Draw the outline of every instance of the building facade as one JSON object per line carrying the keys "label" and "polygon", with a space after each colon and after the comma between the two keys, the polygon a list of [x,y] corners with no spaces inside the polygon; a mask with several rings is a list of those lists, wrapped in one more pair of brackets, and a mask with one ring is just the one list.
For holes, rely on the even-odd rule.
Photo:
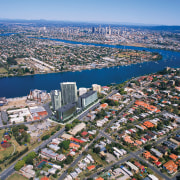
{"label": "building facade", "polygon": [[101,86],[97,84],[92,84],[92,87],[93,91],[101,92]]}
{"label": "building facade", "polygon": [[77,102],[78,99],[77,94],[77,87],[75,82],[62,82],[64,83],[60,83],[61,90],[62,100],[62,104],[65,105],[70,103]]}
{"label": "building facade", "polygon": [[58,109],[56,113],[57,115],[57,119],[60,121],[65,121],[71,118],[76,112],[76,103],[70,103],[66,105],[65,105]]}
{"label": "building facade", "polygon": [[79,88],[79,96],[83,95],[83,94],[87,93],[87,88]]}
{"label": "building facade", "polygon": [[79,95],[78,102],[78,107],[85,109],[83,108],[85,108],[92,103],[98,99],[97,95],[97,91],[91,91],[93,90],[89,91],[86,93],[80,96]]}
{"label": "building facade", "polygon": [[50,92],[51,96],[52,105],[54,110],[58,110],[61,106],[62,103],[60,102],[62,101],[61,96],[61,92],[58,90],[53,90]]}

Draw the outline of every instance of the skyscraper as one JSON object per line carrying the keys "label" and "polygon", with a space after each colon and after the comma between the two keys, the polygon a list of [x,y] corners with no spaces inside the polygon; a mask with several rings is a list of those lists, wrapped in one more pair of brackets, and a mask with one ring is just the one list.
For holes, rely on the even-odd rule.
{"label": "skyscraper", "polygon": [[92,27],[92,34],[96,33],[95,32],[95,27]]}
{"label": "skyscraper", "polygon": [[58,90],[53,90],[50,92],[51,96],[52,105],[54,110],[58,110],[61,106],[62,102],[61,104],[61,92]]}
{"label": "skyscraper", "polygon": [[64,83],[60,83],[61,88],[62,100],[63,105],[65,105],[69,103],[77,102],[78,99],[77,94],[77,87],[75,82],[62,82]]}
{"label": "skyscraper", "polygon": [[111,35],[111,29],[109,25],[109,35]]}

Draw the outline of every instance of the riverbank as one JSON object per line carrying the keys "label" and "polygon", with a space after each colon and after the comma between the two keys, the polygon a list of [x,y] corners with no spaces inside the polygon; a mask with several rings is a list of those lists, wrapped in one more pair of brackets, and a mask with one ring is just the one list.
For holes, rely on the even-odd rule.
{"label": "riverbank", "polygon": [[145,44],[141,43],[119,43],[121,44],[117,43],[108,42],[90,41],[83,41],[68,39],[63,39],[56,37],[49,37],[45,36],[44,38],[44,36],[38,37],[39,36],[35,37],[37,36],[31,37],[33,36],[26,36],[29,38],[45,39],[57,40],[62,41],[71,42],[78,43],[76,42],[81,43],[93,44],[104,45],[104,44],[107,45],[120,46],[124,47],[122,46],[133,47],[139,47],[143,48],[156,49],[169,51],[180,52],[180,51],[168,48],[164,48],[154,47],[154,45]]}
{"label": "riverbank", "polygon": [[[78,72],[76,71],[80,72],[86,70],[102,69],[105,68],[117,67],[124,66],[129,66],[135,64],[139,64],[138,62],[136,63],[134,63],[123,65],[118,64],[114,65],[105,66],[100,68],[101,67],[97,68],[93,68],[89,69],[89,68],[84,69],[86,68],[79,70],[67,70],[52,72],[54,71],[50,72],[40,73],[29,74],[31,73],[20,75],[10,75],[0,76],[0,80],[1,78],[12,77],[17,77],[30,76],[44,74],[58,73],[69,72]],[[156,61],[158,64],[157,60],[158,61],[162,59],[162,56],[161,58],[153,60],[147,61],[144,62]]]}
{"label": "riverbank", "polygon": [[[76,82],[78,87],[85,87],[89,88],[92,84],[96,84],[105,85],[113,83],[121,83],[129,79],[146,74],[153,73],[162,70],[166,67],[170,67],[179,68],[180,66],[180,53],[171,51],[166,51],[157,49],[155,50],[144,48],[136,47],[123,47],[126,49],[142,50],[146,50],[152,52],[157,52],[163,56],[162,60],[157,62],[151,61],[137,64],[133,64],[125,66],[119,66],[100,69],[95,69],[71,72],[70,71],[66,72],[55,73],[45,74],[38,74],[27,76],[22,76],[7,78],[0,78],[0,82],[1,86],[0,91],[0,97],[8,97],[6,98],[26,96],[30,91],[30,89],[38,89],[50,91],[54,89],[59,89],[59,83],[68,81],[72,82]],[[114,48],[115,46],[106,45],[101,46],[106,46]],[[122,48],[122,46],[116,46],[118,48]]]}

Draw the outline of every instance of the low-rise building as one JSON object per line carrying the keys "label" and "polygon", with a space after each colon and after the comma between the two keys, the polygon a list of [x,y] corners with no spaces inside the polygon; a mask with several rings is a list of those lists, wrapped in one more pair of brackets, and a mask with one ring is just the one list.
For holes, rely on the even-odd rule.
{"label": "low-rise building", "polygon": [[41,154],[44,156],[49,157],[47,158],[51,158],[55,160],[56,160],[56,159],[58,155],[58,154],[51,150],[47,148],[45,148],[41,150]]}
{"label": "low-rise building", "polygon": [[20,173],[24,176],[29,179],[32,178],[36,177],[35,176],[35,171],[33,170],[33,166],[32,165],[28,165],[26,166],[25,166],[20,169]]}
{"label": "low-rise building", "polygon": [[72,129],[69,131],[70,134],[74,136],[75,135],[86,127],[86,124],[82,122],[83,123],[81,123],[77,125]]}
{"label": "low-rise building", "polygon": [[163,168],[167,170],[168,173],[173,174],[171,173],[176,173],[177,171],[178,165],[177,165],[171,160],[167,162],[163,165]]}

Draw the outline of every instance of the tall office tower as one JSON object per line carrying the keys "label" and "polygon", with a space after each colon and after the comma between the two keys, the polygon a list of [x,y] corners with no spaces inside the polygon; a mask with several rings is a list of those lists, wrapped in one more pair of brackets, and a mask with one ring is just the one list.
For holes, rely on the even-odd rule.
{"label": "tall office tower", "polygon": [[61,92],[58,90],[53,90],[50,92],[51,96],[52,105],[54,110],[58,110],[61,106]]}
{"label": "tall office tower", "polygon": [[111,29],[109,25],[109,35],[111,35]]}
{"label": "tall office tower", "polygon": [[98,33],[101,34],[102,32],[101,26],[100,24]]}
{"label": "tall office tower", "polygon": [[107,36],[108,31],[108,27],[106,27],[105,33]]}
{"label": "tall office tower", "polygon": [[62,100],[63,105],[65,105],[69,103],[77,102],[78,99],[77,94],[77,87],[75,82],[63,82],[65,83],[60,83],[61,88]]}
{"label": "tall office tower", "polygon": [[92,27],[92,34],[96,33],[95,32],[95,27]]}

